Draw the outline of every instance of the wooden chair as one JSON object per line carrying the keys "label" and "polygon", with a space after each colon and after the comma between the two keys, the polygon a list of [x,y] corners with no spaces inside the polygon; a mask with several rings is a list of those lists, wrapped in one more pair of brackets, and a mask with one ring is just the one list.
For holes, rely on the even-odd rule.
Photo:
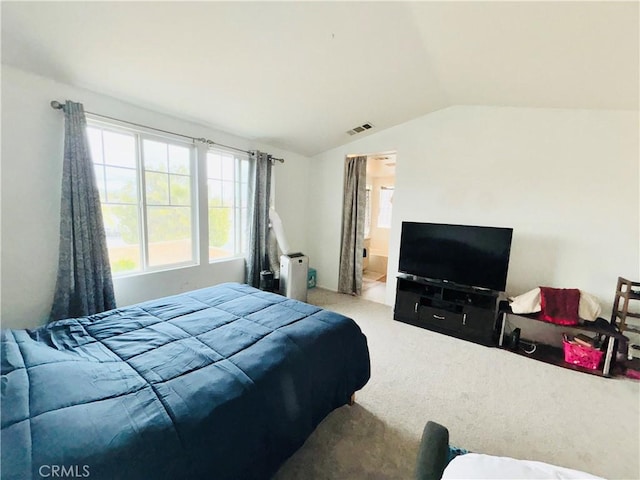
{"label": "wooden chair", "polygon": [[[618,279],[611,317],[611,323],[617,325],[622,333],[626,330],[631,332],[640,334],[640,326],[634,325],[627,325],[627,318],[640,318],[640,314],[636,311],[633,312],[629,311],[629,302],[635,300],[640,302],[640,282],[636,282],[620,277]],[[622,306],[619,305],[622,299]],[[640,303],[637,305],[640,307]]]}

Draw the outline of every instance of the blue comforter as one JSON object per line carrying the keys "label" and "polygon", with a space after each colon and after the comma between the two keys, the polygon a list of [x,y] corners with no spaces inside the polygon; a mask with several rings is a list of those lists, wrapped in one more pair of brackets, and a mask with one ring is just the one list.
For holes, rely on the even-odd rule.
{"label": "blue comforter", "polygon": [[117,479],[172,479],[205,478],[214,480],[269,478],[304,441],[327,414],[348,402],[351,394],[365,385],[371,373],[366,339],[353,320],[326,310],[239,284],[225,284],[81,318],[56,321],[35,330],[6,330],[2,332],[1,377],[1,471],[3,479],[52,478],[66,472],[66,478]]}

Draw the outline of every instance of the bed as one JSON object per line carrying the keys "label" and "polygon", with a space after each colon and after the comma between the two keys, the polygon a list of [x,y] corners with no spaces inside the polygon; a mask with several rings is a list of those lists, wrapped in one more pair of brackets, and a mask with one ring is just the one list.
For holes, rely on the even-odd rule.
{"label": "bed", "polygon": [[62,476],[97,479],[263,479],[271,477],[331,411],[348,403],[354,392],[364,387],[370,376],[368,342],[355,322],[345,316],[245,285],[228,283],[80,318],[60,320],[34,330],[2,330],[2,359],[1,471],[3,480]]}

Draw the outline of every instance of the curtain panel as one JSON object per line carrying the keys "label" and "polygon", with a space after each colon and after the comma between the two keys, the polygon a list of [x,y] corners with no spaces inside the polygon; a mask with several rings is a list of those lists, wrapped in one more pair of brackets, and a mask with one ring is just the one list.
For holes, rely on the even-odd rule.
{"label": "curtain panel", "polygon": [[271,195],[271,175],[272,167],[271,156],[263,152],[253,151],[250,158],[250,176],[249,225],[248,244],[246,262],[246,283],[259,288],[261,270],[270,270],[269,247],[269,211]]}
{"label": "curtain panel", "polygon": [[362,155],[357,157],[348,157],[345,162],[343,200],[343,209],[338,292],[359,295],[362,289],[362,280],[366,194],[366,173],[367,157]]}
{"label": "curtain panel", "polygon": [[58,270],[53,304],[50,316],[50,320],[84,316],[112,309],[116,306],[100,201],[91,158],[86,129],[86,120],[82,104],[67,101],[63,109],[65,117],[65,133],[61,201],[60,238]]}

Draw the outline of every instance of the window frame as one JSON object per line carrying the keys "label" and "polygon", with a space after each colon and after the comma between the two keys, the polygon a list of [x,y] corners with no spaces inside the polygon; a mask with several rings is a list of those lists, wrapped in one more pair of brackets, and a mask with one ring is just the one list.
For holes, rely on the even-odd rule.
{"label": "window frame", "polygon": [[[141,127],[136,128],[114,121],[104,121],[87,113],[86,120],[86,127],[116,133],[131,135],[135,138],[136,190],[137,201],[136,205],[138,220],[139,236],[140,266],[139,270],[112,273],[113,278],[122,278],[160,272],[194,266],[198,266],[200,257],[199,248],[198,197],[197,182],[198,177],[197,160],[197,149],[194,141],[187,141],[176,136],[157,134]],[[191,226],[190,238],[191,242],[191,259],[184,261],[153,266],[149,265],[149,257],[148,206],[146,187],[146,176],[144,160],[144,140],[154,141],[182,147],[187,147],[189,151],[190,222]],[[96,164],[92,157],[92,164],[106,166],[104,162],[104,143],[102,143],[103,164]],[[105,205],[113,205],[113,203],[100,199],[101,207]],[[171,173],[168,166],[167,172],[156,172],[166,174],[168,178]],[[169,203],[166,207],[172,207],[170,196]],[[107,182],[105,177],[103,184],[106,188]],[[150,205],[152,207],[161,205]],[[105,199],[107,194],[105,189]]]}

